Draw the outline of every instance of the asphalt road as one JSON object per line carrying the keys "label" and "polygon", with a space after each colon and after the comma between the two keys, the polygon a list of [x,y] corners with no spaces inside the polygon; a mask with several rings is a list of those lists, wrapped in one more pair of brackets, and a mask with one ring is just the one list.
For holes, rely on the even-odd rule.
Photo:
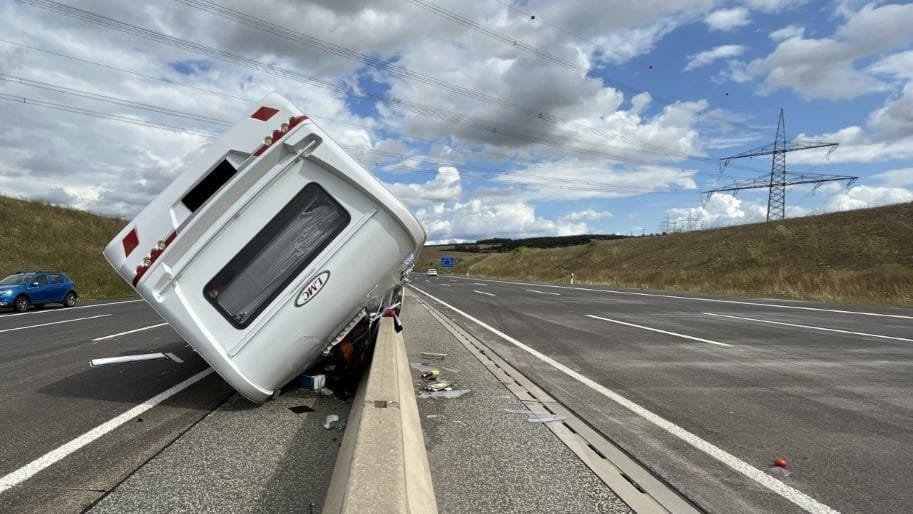
{"label": "asphalt road", "polygon": [[[429,277],[414,272],[411,285],[437,299],[428,301],[486,343],[491,349],[701,507],[712,512],[908,512],[913,510],[913,420],[913,309],[877,308],[762,299],[717,297],[606,288],[513,283],[452,276]],[[790,476],[778,479],[766,473],[778,455],[789,459]]]}
{"label": "asphalt road", "polygon": [[[141,300],[126,300],[93,305],[86,304],[70,309],[50,307],[22,314],[0,313],[0,476],[0,510],[19,512],[74,512],[90,506],[229,397],[232,390]],[[168,359],[90,367],[90,359],[152,352],[172,352],[180,361]]]}

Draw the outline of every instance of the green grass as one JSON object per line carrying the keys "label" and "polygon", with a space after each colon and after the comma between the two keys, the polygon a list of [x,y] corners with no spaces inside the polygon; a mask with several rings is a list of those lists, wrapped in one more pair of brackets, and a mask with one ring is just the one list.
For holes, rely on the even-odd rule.
{"label": "green grass", "polygon": [[[687,233],[609,241],[594,241],[587,245],[550,249],[518,249],[508,253],[490,254],[461,254],[453,271],[460,274],[553,282],[568,282],[573,272],[578,283],[601,284],[628,287],[846,302],[856,302],[913,306],[913,203],[898,205]],[[445,247],[429,247],[423,252],[417,268],[436,266],[437,257],[453,254]]]}
{"label": "green grass", "polygon": [[125,226],[125,220],[101,216],[81,211],[53,206],[38,202],[25,201],[0,196],[0,275],[5,276],[19,269],[53,269],[66,272],[77,284],[81,296],[85,298],[106,298],[127,296],[133,294],[133,290],[110,266],[102,255],[103,247]]}

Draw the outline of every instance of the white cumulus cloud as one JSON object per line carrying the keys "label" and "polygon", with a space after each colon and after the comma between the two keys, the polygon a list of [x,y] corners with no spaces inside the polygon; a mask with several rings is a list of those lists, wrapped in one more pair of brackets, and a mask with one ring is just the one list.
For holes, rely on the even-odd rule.
{"label": "white cumulus cloud", "polygon": [[744,53],[745,49],[744,45],[721,45],[705,51],[689,55],[687,64],[683,70],[687,71],[708,65],[718,60],[740,56]]}
{"label": "white cumulus cloud", "polygon": [[711,30],[724,31],[729,31],[742,26],[746,25],[750,23],[749,14],[749,10],[741,7],[716,10],[707,15],[703,20]]}

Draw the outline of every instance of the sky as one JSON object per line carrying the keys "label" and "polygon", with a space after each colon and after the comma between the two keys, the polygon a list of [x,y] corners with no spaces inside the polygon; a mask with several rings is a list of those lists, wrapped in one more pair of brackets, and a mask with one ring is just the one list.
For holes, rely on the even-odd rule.
{"label": "sky", "polygon": [[767,208],[767,189],[702,196],[703,191],[770,174],[771,157],[734,160],[721,169],[719,159],[773,142],[780,108],[784,109],[787,140],[836,142],[837,149],[788,153],[788,172],[856,176],[859,180],[788,189],[787,217],[913,201],[913,24],[913,4],[843,0],[641,1],[557,0],[259,0],[162,0],[153,2],[0,0],[0,194],[33,199],[126,218],[136,214],[181,171],[181,167],[231,123],[251,112],[266,93],[277,92],[290,99],[406,203],[424,225],[431,242],[595,233],[656,233],[664,220],[678,227],[705,228],[764,220]]}

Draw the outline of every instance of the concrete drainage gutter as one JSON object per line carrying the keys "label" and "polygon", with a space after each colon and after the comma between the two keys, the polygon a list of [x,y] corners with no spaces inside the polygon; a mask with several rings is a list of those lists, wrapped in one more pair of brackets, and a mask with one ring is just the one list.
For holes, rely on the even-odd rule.
{"label": "concrete drainage gutter", "polygon": [[350,414],[323,509],[324,513],[400,512],[417,513],[437,513],[437,508],[425,446],[403,338],[394,329],[392,317],[381,318],[371,367],[359,387]]}

